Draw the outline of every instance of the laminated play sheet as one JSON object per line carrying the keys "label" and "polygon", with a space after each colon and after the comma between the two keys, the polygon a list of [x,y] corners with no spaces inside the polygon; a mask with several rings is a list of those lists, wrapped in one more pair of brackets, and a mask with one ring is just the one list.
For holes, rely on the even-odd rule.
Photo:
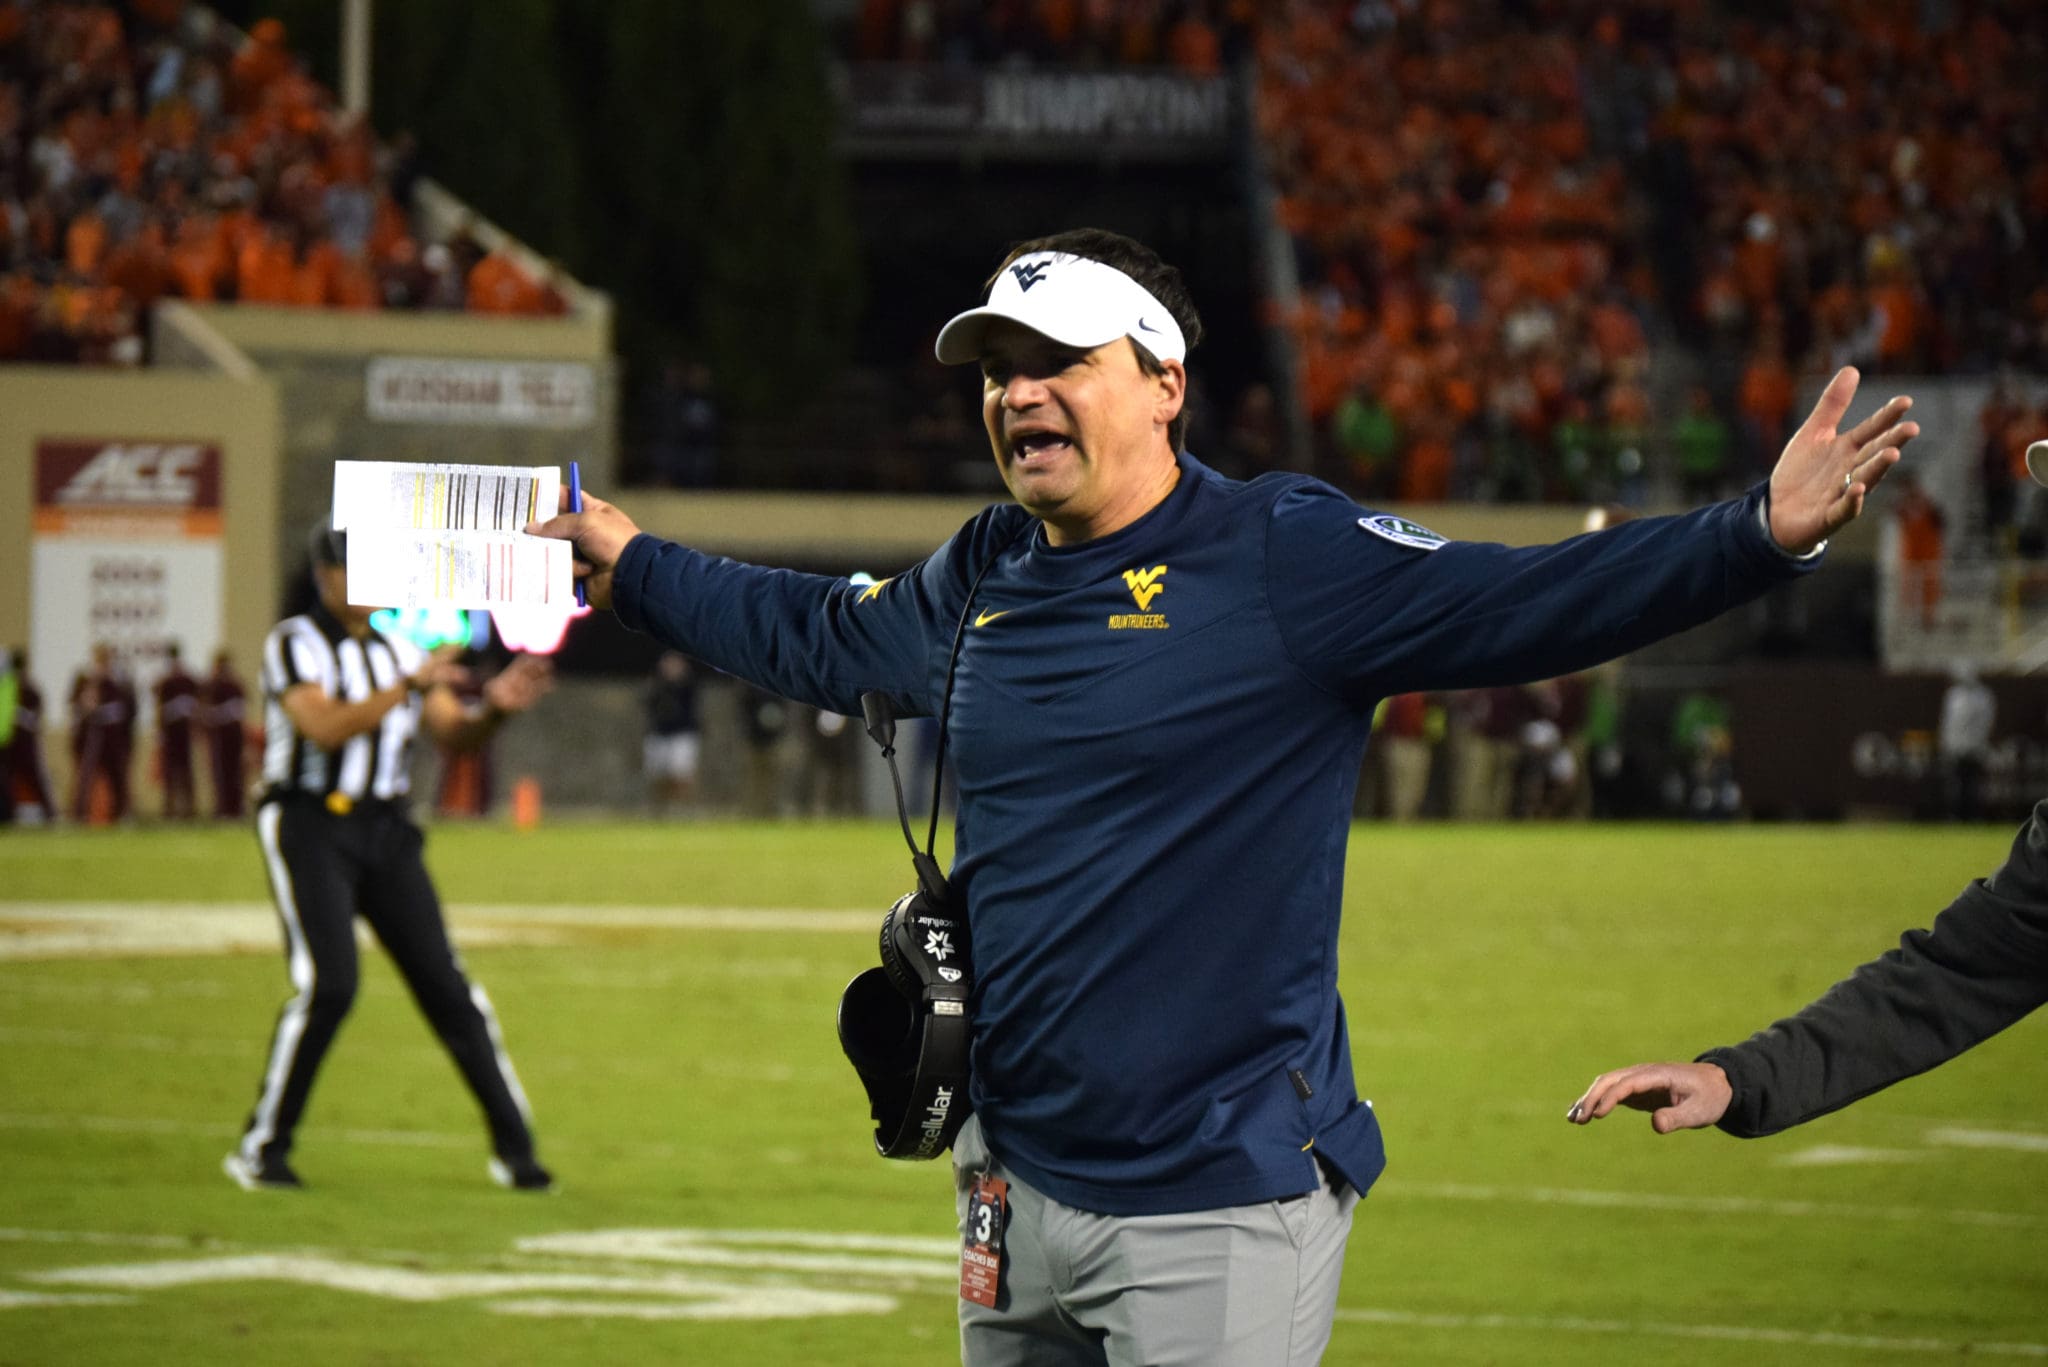
{"label": "laminated play sheet", "polygon": [[484,608],[517,605],[574,607],[572,548],[569,542],[528,536],[520,530],[531,521],[557,512],[561,477],[558,468],[345,461],[336,463],[331,522],[348,533],[348,592],[350,602],[362,606]]}

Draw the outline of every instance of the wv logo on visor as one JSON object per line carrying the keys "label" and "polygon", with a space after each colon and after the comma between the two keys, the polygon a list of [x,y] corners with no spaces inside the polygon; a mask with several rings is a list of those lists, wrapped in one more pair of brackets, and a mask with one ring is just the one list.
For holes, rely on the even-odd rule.
{"label": "wv logo on visor", "polygon": [[1017,279],[1021,290],[1027,291],[1042,279],[1048,268],[1048,262],[1035,262],[1028,265],[1016,264],[1011,266],[1010,271]]}

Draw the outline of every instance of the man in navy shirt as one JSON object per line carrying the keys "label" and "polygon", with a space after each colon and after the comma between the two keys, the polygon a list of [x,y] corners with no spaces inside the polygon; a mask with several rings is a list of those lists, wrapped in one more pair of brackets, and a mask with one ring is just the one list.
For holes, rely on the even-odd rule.
{"label": "man in navy shirt", "polygon": [[1353,1205],[1385,1165],[1377,1119],[1357,1092],[1336,978],[1340,891],[1355,786],[1376,702],[1402,692],[1486,687],[1565,675],[1698,623],[1816,566],[1823,539],[1851,520],[1917,430],[1899,397],[1847,432],[1835,431],[1857,386],[1853,369],[1837,375],[1770,478],[1739,500],[1534,548],[1454,543],[1298,475],[1229,481],[1184,453],[1188,355],[1202,328],[1178,273],[1139,243],[1096,229],[1022,243],[992,277],[986,303],[951,320],[937,340],[941,362],[980,364],[985,430],[1014,503],[987,508],[915,569],[871,587],[714,559],[646,535],[602,499],[528,530],[574,540],[592,601],[677,649],[784,695],[845,714],[877,690],[903,715],[939,715],[948,700],[960,798],[952,883],[968,909],[974,958],[972,1115],[953,1146],[962,1226],[1000,1190],[1008,1210],[998,1294],[960,1305],[963,1356],[969,1363],[1313,1363],[1328,1340]]}

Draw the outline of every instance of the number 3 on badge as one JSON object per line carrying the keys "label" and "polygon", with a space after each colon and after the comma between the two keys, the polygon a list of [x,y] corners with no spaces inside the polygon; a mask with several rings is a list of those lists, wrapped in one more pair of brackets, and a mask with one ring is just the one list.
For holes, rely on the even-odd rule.
{"label": "number 3 on badge", "polygon": [[961,1271],[961,1298],[995,1309],[1003,1261],[1003,1238],[1006,1209],[1007,1182],[987,1174],[976,1177],[969,1194],[963,1236]]}

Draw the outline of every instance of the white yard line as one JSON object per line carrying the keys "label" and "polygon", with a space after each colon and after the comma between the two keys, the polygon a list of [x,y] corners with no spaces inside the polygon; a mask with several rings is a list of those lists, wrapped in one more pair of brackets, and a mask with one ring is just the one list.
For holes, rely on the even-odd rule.
{"label": "white yard line", "polygon": [[1915,1223],[1949,1223],[1980,1227],[2035,1228],[2048,1224],[2048,1218],[2029,1214],[1919,1206],[1881,1206],[1729,1196],[1694,1196],[1665,1193],[1409,1182],[1391,1178],[1374,1186],[1370,1199],[1435,1199],[1491,1203],[1518,1203],[1735,1215],[1763,1215],[1793,1218],[1847,1219]]}
{"label": "white yard line", "polygon": [[253,1057],[251,1042],[247,1040],[212,1039],[123,1032],[90,1031],[62,1028],[0,1026],[0,1045],[11,1044],[51,1047],[73,1047],[99,1051],[112,1050],[202,1056]]}
{"label": "white yard line", "polygon": [[1927,1144],[1940,1146],[1994,1149],[2023,1152],[2048,1153],[2048,1133],[1948,1126],[1929,1131],[1924,1137]]}
{"label": "white yard line", "polygon": [[[214,1138],[230,1146],[241,1131],[235,1123],[199,1123],[148,1117],[91,1116],[13,1113],[0,1113],[0,1129],[184,1135]],[[358,1129],[323,1129],[320,1137],[349,1143],[418,1148],[476,1148],[481,1152],[485,1141],[477,1135],[422,1131]]]}
{"label": "white yard line", "polygon": [[[279,938],[275,912],[268,903],[98,902],[0,902],[0,960],[122,956],[278,952]],[[873,934],[880,921],[880,910],[710,906],[561,906],[542,904],[453,904],[447,909],[451,930],[458,944],[554,943],[565,934],[598,929],[638,929]]]}
{"label": "white yard line", "polygon": [[1470,1331],[1545,1331],[1576,1334],[1604,1334],[1746,1343],[1760,1343],[1873,1352],[2048,1358],[2048,1343],[1961,1341],[1916,1337],[1893,1337],[1735,1325],[1677,1324],[1662,1320],[1639,1321],[1495,1314],[1472,1315],[1438,1314],[1392,1310],[1339,1308],[1339,1321],[1396,1327]]}
{"label": "white yard line", "polygon": [[[950,1282],[957,1271],[951,1238],[792,1230],[640,1228],[567,1232],[520,1239],[511,1253],[477,1259],[386,1250],[288,1249],[152,1235],[0,1228],[0,1242],[157,1249],[186,1255],[165,1260],[21,1271],[20,1279],[43,1286],[91,1288],[85,1295],[0,1288],[0,1309],[95,1304],[208,1283],[281,1281],[410,1302],[475,1299],[497,1313],[550,1317],[767,1318],[889,1313],[897,1303],[866,1288],[917,1289]],[[1739,1324],[1694,1323],[1562,1315],[1462,1314],[1345,1306],[1336,1317],[1346,1324],[1465,1333],[1550,1333],[1786,1346],[1859,1353],[2048,1359],[2048,1344],[1871,1334]]]}

